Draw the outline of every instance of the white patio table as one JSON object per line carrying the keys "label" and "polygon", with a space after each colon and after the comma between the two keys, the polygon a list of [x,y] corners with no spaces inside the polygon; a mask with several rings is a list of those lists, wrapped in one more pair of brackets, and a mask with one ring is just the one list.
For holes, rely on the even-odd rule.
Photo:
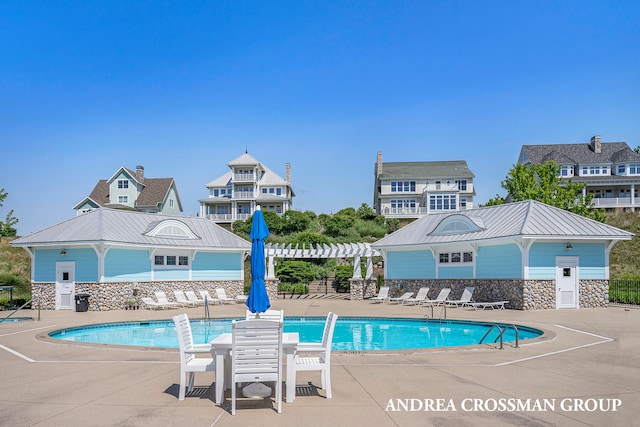
{"label": "white patio table", "polygon": [[[215,359],[216,366],[215,385],[215,402],[220,405],[224,400],[224,392],[230,383],[231,369],[229,362],[225,370],[225,361],[230,362],[228,356],[232,346],[232,333],[224,333],[210,341],[212,355]],[[287,403],[291,403],[295,398],[296,373],[295,366],[295,354],[299,341],[299,334],[297,333],[282,333],[283,350],[286,358],[286,380],[285,378],[286,389],[285,394]]]}

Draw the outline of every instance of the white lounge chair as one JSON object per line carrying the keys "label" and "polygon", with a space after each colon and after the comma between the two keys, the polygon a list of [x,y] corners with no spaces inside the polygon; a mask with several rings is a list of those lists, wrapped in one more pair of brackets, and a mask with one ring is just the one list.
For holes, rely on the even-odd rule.
{"label": "white lounge chair", "polygon": [[177,302],[185,306],[189,306],[193,307],[197,306],[197,303],[192,302],[187,299],[185,293],[181,290],[173,290],[173,292]]}
{"label": "white lounge chair", "polygon": [[185,291],[185,295],[188,301],[196,305],[196,306],[200,305],[204,305],[204,299],[202,299],[198,298],[194,291]]}
{"label": "white lounge chair", "polygon": [[235,300],[237,304],[238,303],[245,303],[247,300],[248,296],[243,294],[236,296]]}
{"label": "white lounge chair", "polygon": [[[283,310],[275,310],[271,309],[261,313],[253,313],[249,310],[246,310],[246,315],[245,320],[257,320],[259,319],[264,320],[269,320],[283,322],[284,320],[284,314]],[[256,315],[257,314],[260,316],[256,317]]]}
{"label": "white lounge chair", "polygon": [[170,302],[167,297],[165,293],[162,291],[157,291],[154,293],[158,302],[159,303],[164,304],[168,306],[179,306],[183,304],[176,302]]}
{"label": "white lounge chair", "polygon": [[377,303],[385,302],[389,297],[389,293],[390,289],[388,286],[382,286],[379,290],[378,295],[375,296],[370,298],[369,299],[370,302]]}
{"label": "white lounge chair", "polygon": [[474,287],[466,287],[463,292],[459,300],[447,300],[445,303],[449,306],[459,307],[460,306],[464,306],[469,303],[472,302],[472,298],[474,290]]}
{"label": "white lounge chair", "polygon": [[204,302],[205,300],[207,304],[219,304],[220,302],[217,298],[213,298],[207,290],[200,290],[199,292]]}
{"label": "white lounge chair", "polygon": [[387,302],[389,303],[393,303],[402,304],[407,300],[413,296],[413,292],[407,292],[400,296],[401,297],[388,298]]}
{"label": "white lounge chair", "polygon": [[232,400],[231,413],[235,416],[237,387],[238,383],[255,382],[275,382],[275,397],[277,405],[277,412],[281,414],[282,394],[282,323],[275,321],[263,320],[256,320],[232,321],[231,378]]}
{"label": "white lounge chair", "polygon": [[236,301],[235,299],[227,297],[226,292],[223,288],[216,288],[216,292],[217,298],[220,302],[225,303],[235,303]]}
{"label": "white lounge chair", "polygon": [[141,300],[144,304],[146,308],[151,309],[159,309],[176,308],[176,305],[172,304],[167,305],[153,300],[152,298],[146,297],[142,297]]}
{"label": "white lounge chair", "polygon": [[428,296],[429,288],[427,287],[421,287],[414,298],[410,298],[404,301],[404,304],[408,304],[419,305],[423,303],[427,298]]}
{"label": "white lounge chair", "polygon": [[[174,322],[178,336],[180,348],[180,383],[179,400],[184,400],[186,390],[191,392],[193,388],[195,372],[215,371],[215,361],[212,357],[202,358],[196,358],[195,353],[209,353],[211,347],[207,344],[199,345],[194,344],[189,320],[187,314],[183,314],[173,317]],[[187,373],[189,373],[188,386],[187,383]],[[215,381],[220,381],[217,377]]]}
{"label": "white lounge chair", "polygon": [[433,307],[445,304],[448,297],[451,291],[451,288],[443,288],[435,299],[432,300],[428,299],[425,300],[425,304],[426,304]]}
{"label": "white lounge chair", "polygon": [[330,312],[327,317],[323,334],[322,342],[320,346],[310,343],[302,343],[298,346],[295,357],[295,367],[296,371],[321,371],[321,385],[326,393],[326,398],[332,398],[330,371],[330,361],[332,341],[335,326],[338,316],[334,313]]}
{"label": "white lounge chair", "polygon": [[471,307],[475,310],[489,308],[493,309],[504,310],[506,305],[509,301],[505,300],[501,301],[489,302],[475,302],[467,303],[466,306]]}

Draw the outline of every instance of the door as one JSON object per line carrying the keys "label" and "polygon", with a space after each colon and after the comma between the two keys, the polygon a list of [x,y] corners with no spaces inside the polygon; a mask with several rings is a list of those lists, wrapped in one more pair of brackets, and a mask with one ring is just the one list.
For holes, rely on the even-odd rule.
{"label": "door", "polygon": [[556,257],[556,309],[573,308],[578,308],[578,257]]}
{"label": "door", "polygon": [[72,310],[75,306],[75,283],[74,278],[75,266],[75,262],[58,262],[56,265],[56,309],[67,310]]}

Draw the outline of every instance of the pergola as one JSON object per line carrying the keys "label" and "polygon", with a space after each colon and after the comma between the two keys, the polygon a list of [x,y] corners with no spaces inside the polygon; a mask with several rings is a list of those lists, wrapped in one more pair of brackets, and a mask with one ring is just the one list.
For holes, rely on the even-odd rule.
{"label": "pergola", "polygon": [[297,244],[294,248],[290,243],[287,247],[283,244],[272,244],[270,243],[265,245],[265,256],[268,261],[267,278],[271,279],[275,279],[274,258],[316,259],[321,258],[353,258],[354,271],[353,278],[362,278],[361,267],[361,258],[366,257],[366,270],[365,279],[371,279],[373,275],[373,256],[380,256],[380,252],[374,249],[367,243],[328,244],[316,245],[310,244],[308,248],[304,244],[301,248]]}

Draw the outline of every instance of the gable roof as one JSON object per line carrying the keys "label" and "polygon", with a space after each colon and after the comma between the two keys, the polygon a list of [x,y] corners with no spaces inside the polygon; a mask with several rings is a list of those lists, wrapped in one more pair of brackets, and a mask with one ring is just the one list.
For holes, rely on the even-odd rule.
{"label": "gable roof", "polygon": [[[371,246],[377,249],[386,248],[454,243],[476,243],[508,238],[543,239],[602,240],[630,240],[634,234],[537,201],[528,200],[522,202],[518,202],[452,213],[430,214],[381,239]],[[445,218],[460,215],[468,217],[473,223],[483,225],[478,230],[454,234],[433,233]]]}
{"label": "gable roof", "polygon": [[[263,173],[259,175],[258,184],[261,186],[286,186],[290,187],[290,183],[277,174],[262,163],[257,160],[247,152],[246,152],[237,158],[227,163],[227,165],[231,168],[238,166],[257,166]],[[231,170],[206,184],[205,188],[218,187],[225,187],[230,185],[233,178],[233,171]],[[295,196],[292,189],[292,196]]]}
{"label": "gable roof", "polygon": [[130,207],[111,202],[109,191],[109,184],[120,171],[125,171],[135,182],[139,184],[142,188],[135,203],[136,208],[156,208],[164,201],[172,187],[174,188],[179,209],[182,213],[183,209],[173,178],[145,178],[143,182],[138,181],[135,173],[125,167],[121,167],[109,180],[100,179],[88,197],[86,197],[73,207],[77,209],[89,199],[96,203],[102,207],[108,207],[126,209],[131,209]]}
{"label": "gable roof", "polygon": [[[12,245],[23,247],[39,246],[82,245],[103,243],[126,246],[163,247],[173,247],[212,250],[250,250],[250,243],[236,235],[205,218],[162,215],[106,208],[100,208],[23,237],[19,238],[11,242]],[[178,221],[186,226],[198,238],[190,239],[163,236],[154,236],[147,234],[150,230],[164,220]]]}
{"label": "gable roof", "polygon": [[455,161],[443,161],[421,162],[383,162],[381,171],[378,175],[379,179],[392,178],[448,178],[469,177],[473,179],[474,175],[469,169],[466,161],[460,160]]}
{"label": "gable roof", "polygon": [[640,154],[636,153],[630,149],[626,142],[601,142],[601,152],[597,153],[592,150],[590,143],[576,144],[559,144],[537,145],[523,145],[520,158],[535,164],[544,163],[545,161],[552,160],[559,164],[591,164],[616,163],[629,161],[640,162]]}

